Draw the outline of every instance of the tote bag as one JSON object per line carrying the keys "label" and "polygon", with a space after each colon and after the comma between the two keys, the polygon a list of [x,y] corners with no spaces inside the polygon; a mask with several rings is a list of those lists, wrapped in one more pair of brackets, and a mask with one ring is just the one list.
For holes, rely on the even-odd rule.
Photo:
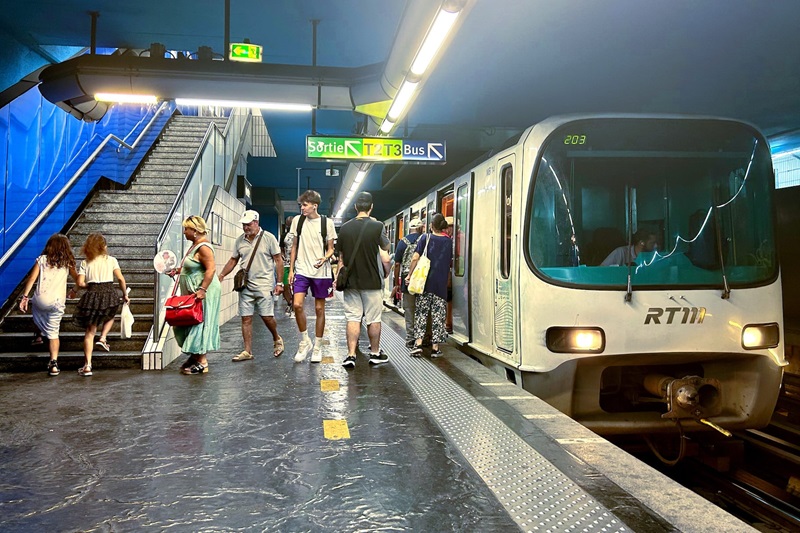
{"label": "tote bag", "polygon": [[430,261],[427,256],[427,250],[430,239],[430,234],[428,234],[423,254],[419,259],[411,275],[408,288],[408,292],[415,295],[422,294],[424,291],[426,280],[430,270]]}

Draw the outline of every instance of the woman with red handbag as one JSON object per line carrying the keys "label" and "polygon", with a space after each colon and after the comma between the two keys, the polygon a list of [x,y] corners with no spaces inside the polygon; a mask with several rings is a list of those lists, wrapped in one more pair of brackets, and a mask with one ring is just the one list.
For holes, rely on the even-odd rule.
{"label": "woman with red handbag", "polygon": [[182,373],[190,375],[208,373],[207,351],[220,349],[219,317],[221,286],[215,274],[215,265],[214,252],[208,237],[208,229],[203,218],[198,216],[190,216],[182,222],[184,237],[192,244],[179,269],[172,271],[171,275],[180,273],[179,284],[182,295],[194,294],[197,299],[203,301],[203,322],[192,326],[173,326],[173,331],[178,344],[189,357],[181,367]]}

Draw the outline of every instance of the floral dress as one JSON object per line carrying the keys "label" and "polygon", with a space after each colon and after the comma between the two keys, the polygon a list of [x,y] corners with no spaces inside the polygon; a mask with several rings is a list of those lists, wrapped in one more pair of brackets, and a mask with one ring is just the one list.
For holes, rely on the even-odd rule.
{"label": "floral dress", "polygon": [[[216,275],[206,290],[206,296],[203,302],[203,322],[193,326],[179,326],[173,327],[175,338],[184,353],[189,354],[205,354],[210,351],[219,349],[220,343],[219,320],[221,285]],[[200,287],[205,275],[204,266],[194,258],[195,253],[193,253],[183,261],[179,280],[180,294],[192,294]],[[202,243],[198,247],[209,243]]]}

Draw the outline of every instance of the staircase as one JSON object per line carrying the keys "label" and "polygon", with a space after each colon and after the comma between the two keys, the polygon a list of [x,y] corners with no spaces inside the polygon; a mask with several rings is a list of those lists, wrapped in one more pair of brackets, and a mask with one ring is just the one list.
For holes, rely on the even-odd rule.
{"label": "staircase", "polygon": [[[89,233],[101,232],[107,240],[109,255],[117,258],[130,291],[131,309],[135,319],[132,338],[121,339],[118,318],[108,337],[111,351],[107,352],[96,345],[93,355],[92,367],[99,370],[110,368],[142,368],[141,351],[153,323],[155,276],[152,261],[158,236],[194,159],[210,123],[215,122],[223,129],[227,119],[176,115],[172,118],[131,182],[128,189],[97,191],[68,234],[77,262],[82,260],[81,248]],[[17,307],[0,326],[0,372],[19,371],[45,371],[49,356],[47,340],[40,346],[31,346],[33,323],[31,316],[22,314]],[[62,369],[76,369],[83,365],[83,331],[72,319],[78,299],[70,299],[61,323],[59,364]]]}

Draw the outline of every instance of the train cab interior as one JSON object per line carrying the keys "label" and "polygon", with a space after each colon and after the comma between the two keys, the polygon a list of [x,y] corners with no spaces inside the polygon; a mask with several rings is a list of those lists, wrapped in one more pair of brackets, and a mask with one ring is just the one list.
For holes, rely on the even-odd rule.
{"label": "train cab interior", "polygon": [[[634,285],[657,285],[721,286],[724,280],[742,286],[768,281],[776,276],[776,255],[772,224],[770,190],[772,183],[768,149],[746,129],[738,133],[737,141],[719,145],[714,137],[722,133],[709,126],[703,129],[708,136],[702,140],[697,132],[687,133],[685,141],[674,146],[665,146],[642,130],[625,137],[625,148],[613,139],[614,133],[597,131],[587,136],[586,144],[572,145],[551,141],[542,158],[549,164],[540,165],[534,183],[529,211],[528,246],[529,259],[533,266],[555,282],[597,285],[622,285],[627,283],[629,265]],[[638,232],[650,234],[652,249],[639,250],[628,264],[599,267],[615,248],[636,245],[631,238]]]}

